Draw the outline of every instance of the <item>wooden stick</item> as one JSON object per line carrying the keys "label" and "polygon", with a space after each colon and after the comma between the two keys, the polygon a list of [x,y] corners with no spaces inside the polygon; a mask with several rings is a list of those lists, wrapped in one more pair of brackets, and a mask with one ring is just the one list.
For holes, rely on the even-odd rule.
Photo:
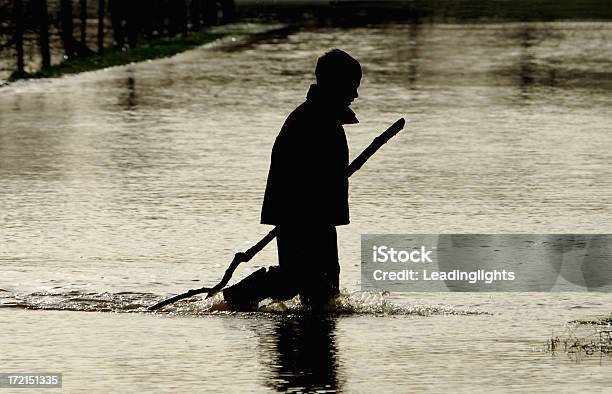
{"label": "wooden stick", "polygon": [[[236,253],[232,261],[226,271],[221,281],[213,287],[204,287],[196,289],[192,289],[186,292],[164,300],[148,308],[149,310],[153,311],[180,300],[191,297],[198,294],[208,293],[207,298],[212,297],[224,288],[231,278],[234,272],[240,263],[250,261],[253,257],[273,240],[278,235],[278,227],[274,227],[269,233],[253,246],[244,252]],[[347,170],[348,177],[360,169],[367,160],[387,142],[400,131],[402,130],[405,124],[405,120],[401,118],[380,135],[374,139],[372,143],[356,158],[352,161]]]}
{"label": "wooden stick", "polygon": [[372,143],[356,158],[352,161],[348,168],[348,178],[352,175],[363,166],[364,163],[386,143],[394,136],[402,130],[405,124],[405,120],[401,118],[380,135],[374,139]]}

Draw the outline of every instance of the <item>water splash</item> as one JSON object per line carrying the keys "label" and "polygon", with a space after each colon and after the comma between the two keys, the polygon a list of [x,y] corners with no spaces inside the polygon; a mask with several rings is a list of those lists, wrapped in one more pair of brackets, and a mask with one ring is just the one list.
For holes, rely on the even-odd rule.
{"label": "water splash", "polygon": [[112,293],[106,292],[101,293],[72,290],[73,291],[61,292],[46,291],[27,293],[3,293],[0,297],[0,308],[10,308],[44,310],[62,310],[96,312],[139,312],[145,309],[145,306],[155,298],[155,295],[147,293],[127,292]]}
{"label": "water splash", "polygon": [[[0,308],[17,308],[21,309],[127,313],[150,313],[147,308],[164,298],[152,293],[126,292],[113,293],[107,292],[99,293],[73,290],[65,292],[52,292],[48,291],[28,293],[19,293],[3,292],[0,296]],[[339,315],[402,316],[463,315],[489,314],[475,309],[458,309],[449,305],[405,304],[397,304],[389,301],[389,293],[359,292],[350,292],[343,290],[340,295],[325,308],[324,313]],[[155,313],[171,315],[188,316],[243,313],[254,314],[292,314],[309,313],[313,311],[300,303],[299,296],[287,301],[273,301],[268,299],[261,302],[257,309],[247,312],[238,312],[230,310],[220,293],[211,298],[193,297],[170,305]]]}
{"label": "water splash", "polygon": [[[339,315],[359,315],[382,316],[421,316],[444,315],[472,315],[489,314],[486,312],[468,308],[458,309],[449,305],[407,304],[397,304],[389,300],[390,293],[386,292],[364,292],[360,291],[350,292],[343,290],[341,294],[324,310],[328,313]],[[292,313],[309,312],[310,310],[300,303],[299,296],[291,300],[283,302],[272,302],[260,304],[258,311],[276,313]]]}

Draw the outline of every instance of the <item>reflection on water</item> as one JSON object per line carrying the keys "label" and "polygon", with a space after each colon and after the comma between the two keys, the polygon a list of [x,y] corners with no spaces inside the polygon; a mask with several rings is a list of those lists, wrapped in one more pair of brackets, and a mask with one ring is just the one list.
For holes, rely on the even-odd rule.
{"label": "reflection on water", "polygon": [[273,330],[264,337],[260,338],[262,358],[269,359],[268,363],[269,371],[267,386],[281,392],[333,392],[342,390],[336,344],[336,317],[322,316],[314,314],[304,314],[281,319],[275,322]]}
{"label": "reflection on water", "polygon": [[127,110],[130,110],[137,106],[137,94],[134,77],[132,76],[133,72],[129,71],[126,83],[126,89],[125,96],[120,98],[119,105]]}
{"label": "reflection on water", "polygon": [[535,35],[532,27],[528,25],[525,25],[521,32],[520,30],[519,36],[521,52],[519,64],[519,69],[518,74],[520,82],[521,92],[525,100],[527,100],[530,86],[535,82],[534,74],[535,70],[535,58],[531,48],[534,44]]}

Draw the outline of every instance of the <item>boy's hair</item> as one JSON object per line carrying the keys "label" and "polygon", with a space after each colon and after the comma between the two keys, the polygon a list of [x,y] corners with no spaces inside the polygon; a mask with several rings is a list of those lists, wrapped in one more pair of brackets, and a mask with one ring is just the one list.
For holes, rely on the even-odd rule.
{"label": "boy's hair", "polygon": [[315,73],[317,84],[329,86],[343,83],[359,81],[362,75],[361,67],[359,62],[347,53],[339,49],[334,49],[320,56],[316,64]]}

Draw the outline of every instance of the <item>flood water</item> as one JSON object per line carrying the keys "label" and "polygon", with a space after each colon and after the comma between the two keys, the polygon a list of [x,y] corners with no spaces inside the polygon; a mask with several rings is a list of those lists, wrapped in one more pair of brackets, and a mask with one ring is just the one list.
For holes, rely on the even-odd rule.
{"label": "flood water", "polygon": [[[597,356],[577,360],[540,351],[550,334],[563,332],[567,321],[609,315],[611,295],[599,293],[394,293],[388,295],[360,293],[360,233],[612,233],[612,24],[604,22],[518,22],[459,24],[392,24],[355,28],[302,28],[252,41],[240,35],[169,58],[58,79],[20,82],[0,89],[0,372],[62,372],[66,392],[231,391],[466,392],[607,392],[612,385],[611,360]],[[354,108],[361,123],[345,127],[353,157],[393,121],[404,116],[407,127],[351,178],[351,225],[338,228],[345,312],[322,317],[291,313],[210,313],[203,302],[186,302],[162,314],[144,313],[143,308],[168,295],[217,282],[235,252],[246,249],[271,229],[258,223],[272,143],[286,115],[305,98],[317,56],[331,47],[344,48],[363,63],[364,77]],[[274,244],[236,272],[236,279],[259,267],[276,263]]]}

